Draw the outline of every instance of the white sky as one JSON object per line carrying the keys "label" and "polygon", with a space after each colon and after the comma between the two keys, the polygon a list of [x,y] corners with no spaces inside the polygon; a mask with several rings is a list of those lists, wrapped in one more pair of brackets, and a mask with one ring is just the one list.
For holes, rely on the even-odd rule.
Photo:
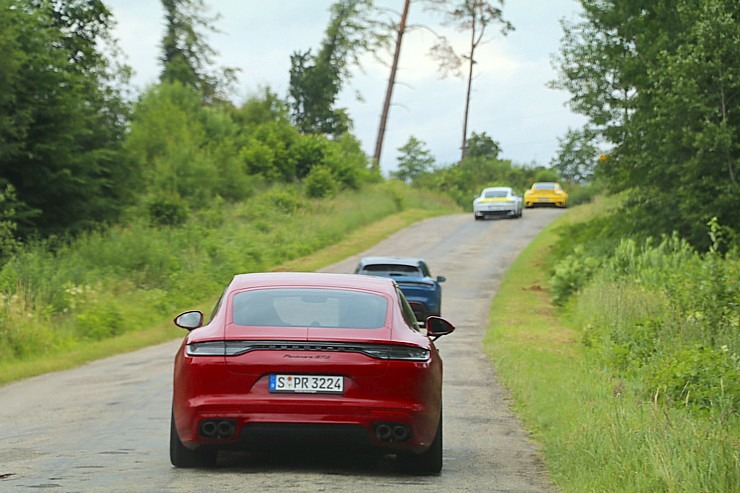
{"label": "white sky", "polygon": [[[503,38],[497,30],[490,29],[483,44],[477,50],[468,132],[486,133],[502,145],[502,157],[523,164],[535,163],[547,165],[557,150],[557,141],[568,129],[581,127],[585,119],[570,112],[564,105],[568,94],[544,87],[556,75],[550,64],[551,55],[558,51],[561,37],[560,18],[574,20],[581,7],[576,0],[509,0],[504,3],[504,16],[516,29]],[[331,0],[205,0],[212,14],[222,15],[216,26],[222,34],[212,34],[207,42],[219,53],[217,65],[239,68],[237,105],[266,85],[282,97],[287,95],[291,53],[318,48],[329,20]],[[405,33],[391,111],[386,129],[381,165],[384,171],[396,169],[398,150],[412,135],[426,144],[439,166],[446,166],[458,160],[460,155],[466,82],[463,78],[440,78],[435,62],[427,56],[433,36],[422,28]],[[163,12],[160,0],[104,0],[118,22],[114,34],[135,73],[134,83],[139,89],[156,82],[160,71],[158,61],[164,25]],[[368,156],[373,154],[390,67],[374,63],[369,56],[361,71],[355,70],[342,95],[340,105],[347,108],[355,126],[354,130]],[[420,5],[411,3],[408,24],[425,24],[446,35],[459,54],[467,48],[469,36],[441,26],[441,19],[424,11]],[[404,0],[375,0],[379,4],[400,12]]]}

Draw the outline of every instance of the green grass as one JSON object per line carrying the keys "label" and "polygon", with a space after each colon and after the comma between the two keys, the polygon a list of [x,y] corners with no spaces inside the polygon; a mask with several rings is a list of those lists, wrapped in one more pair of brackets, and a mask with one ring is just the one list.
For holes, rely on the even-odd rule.
{"label": "green grass", "polygon": [[563,312],[553,308],[548,286],[551,263],[550,253],[558,238],[558,228],[563,223],[583,220],[599,212],[601,205],[574,208],[565,216],[545,230],[519,257],[505,277],[490,309],[490,328],[484,343],[499,376],[514,396],[516,411],[542,446],[543,455],[555,481],[564,492],[740,492],[740,466],[738,450],[740,431],[737,416],[718,413],[702,415],[664,406],[640,396],[635,383],[617,378],[581,344],[581,333]]}

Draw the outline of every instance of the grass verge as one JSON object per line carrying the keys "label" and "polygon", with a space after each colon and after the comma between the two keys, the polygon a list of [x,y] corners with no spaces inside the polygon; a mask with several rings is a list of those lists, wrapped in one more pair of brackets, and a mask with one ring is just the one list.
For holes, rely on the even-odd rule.
{"label": "grass verge", "polygon": [[490,309],[490,327],[483,345],[504,385],[510,389],[515,401],[515,410],[536,439],[542,444],[542,453],[554,480],[564,492],[725,492],[740,491],[739,435],[737,418],[710,414],[697,415],[644,400],[632,392],[630,383],[617,379],[590,355],[582,344],[580,331],[563,314],[552,307],[548,286],[550,249],[556,244],[559,224],[582,220],[594,212],[585,207],[574,209],[544,231],[518,258],[505,277]]}

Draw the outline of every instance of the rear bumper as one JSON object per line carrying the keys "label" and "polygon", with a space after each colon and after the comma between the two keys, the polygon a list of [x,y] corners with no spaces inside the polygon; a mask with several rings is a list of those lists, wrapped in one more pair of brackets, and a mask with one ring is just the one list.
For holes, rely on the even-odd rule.
{"label": "rear bumper", "polygon": [[[269,447],[282,448],[293,442],[322,444],[327,443],[420,453],[428,449],[435,436],[439,413],[412,403],[395,403],[390,407],[388,402],[348,402],[344,400],[330,403],[321,398],[303,400],[279,405],[272,399],[262,401],[250,399],[241,402],[221,396],[199,398],[195,406],[181,410],[176,419],[178,434],[185,447],[193,449],[203,446],[226,448],[248,449]],[[202,437],[202,423],[226,420],[234,424],[233,435],[217,438]],[[401,440],[379,438],[378,428],[383,425],[405,427],[409,433]]]}
{"label": "rear bumper", "polygon": [[559,196],[534,196],[532,197],[525,197],[524,201],[524,205],[526,208],[541,207],[567,207],[567,198]]}
{"label": "rear bumper", "polygon": [[[173,399],[173,414],[178,437],[186,448],[195,449],[204,446],[211,448],[247,448],[265,441],[264,435],[274,431],[274,441],[279,447],[283,436],[301,429],[310,430],[320,444],[347,430],[347,441],[357,445],[419,453],[427,449],[434,439],[440,418],[442,374],[441,362],[436,356],[429,361],[389,361],[382,374],[350,377],[342,370],[341,359],[355,359],[355,374],[362,372],[362,361],[366,356],[341,353],[326,355],[329,359],[315,358],[323,353],[258,352],[232,357],[235,364],[240,362],[245,366],[241,370],[223,363],[223,357],[186,357],[181,350],[176,359]],[[269,364],[287,373],[322,374],[345,374],[343,394],[299,393],[276,393],[269,390],[269,370],[259,370],[260,366]],[[381,423],[405,427],[409,433],[400,440],[378,437],[378,427]],[[296,356],[315,356],[308,359],[284,359],[285,354]],[[249,373],[248,368],[259,372]]]}
{"label": "rear bumper", "polygon": [[515,204],[498,204],[494,205],[487,205],[474,207],[474,214],[479,217],[490,216],[511,216],[516,215],[519,207]]}
{"label": "rear bumper", "polygon": [[479,217],[486,217],[490,216],[492,217],[497,216],[495,217],[513,216],[517,214],[517,209],[505,209],[507,210],[501,209],[503,210],[481,211],[475,211],[475,215]]}

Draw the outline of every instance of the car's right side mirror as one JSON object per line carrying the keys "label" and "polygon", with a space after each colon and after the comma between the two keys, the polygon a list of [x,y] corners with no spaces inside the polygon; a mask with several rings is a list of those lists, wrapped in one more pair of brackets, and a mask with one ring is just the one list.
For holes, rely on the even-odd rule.
{"label": "car's right side mirror", "polygon": [[455,329],[454,325],[445,319],[437,316],[429,316],[426,320],[427,336],[436,339],[444,335],[452,333]]}

